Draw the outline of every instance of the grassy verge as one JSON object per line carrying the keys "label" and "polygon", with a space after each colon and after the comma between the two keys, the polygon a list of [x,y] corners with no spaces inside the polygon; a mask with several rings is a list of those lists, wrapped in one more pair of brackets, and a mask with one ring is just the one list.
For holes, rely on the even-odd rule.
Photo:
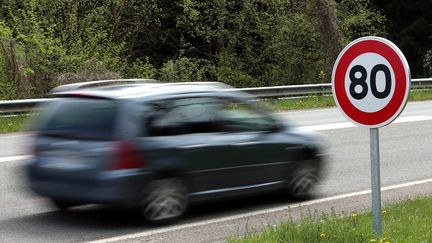
{"label": "grassy verge", "polygon": [[266,228],[263,233],[255,234],[251,234],[245,237],[234,237],[228,241],[232,243],[259,242],[377,242],[432,242],[432,198],[417,198],[388,206],[383,209],[383,234],[382,238],[375,236],[372,232],[372,216],[370,212],[362,214],[353,213],[349,216],[334,215],[326,215],[316,216],[310,214],[299,222],[288,221],[275,228]]}
{"label": "grassy verge", "polygon": [[322,108],[335,106],[334,100],[332,96],[312,96],[314,97],[309,97],[290,99],[280,99],[268,100],[264,101],[265,105],[271,109],[277,111],[300,109]]}
{"label": "grassy verge", "polygon": [[409,101],[419,101],[432,100],[432,90],[413,90],[412,92],[411,90],[409,97]]}
{"label": "grassy verge", "polygon": [[30,116],[26,115],[18,115],[16,116],[0,117],[0,133],[7,133],[18,132],[23,130]]}

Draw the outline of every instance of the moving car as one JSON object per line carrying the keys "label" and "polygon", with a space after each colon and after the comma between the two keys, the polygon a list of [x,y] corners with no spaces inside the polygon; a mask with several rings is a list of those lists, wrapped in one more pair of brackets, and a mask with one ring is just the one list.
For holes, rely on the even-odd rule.
{"label": "moving car", "polygon": [[169,83],[149,82],[102,86],[105,82],[95,82],[97,87],[76,84],[57,87],[54,91],[55,99],[44,105],[33,123],[34,136],[34,157],[27,167],[30,188],[38,194],[50,198],[57,207],[64,210],[73,206],[95,203],[139,208],[144,218],[151,222],[164,223],[181,216],[190,204],[278,190],[293,198],[304,198],[310,195],[318,182],[323,168],[323,155],[322,142],[317,134],[302,131],[279,120],[261,106],[249,95],[222,84],[213,82]]}

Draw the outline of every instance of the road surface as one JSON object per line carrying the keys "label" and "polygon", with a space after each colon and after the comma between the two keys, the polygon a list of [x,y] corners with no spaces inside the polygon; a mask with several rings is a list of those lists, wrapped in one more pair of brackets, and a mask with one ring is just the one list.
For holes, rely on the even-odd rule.
{"label": "road surface", "polygon": [[[25,177],[22,169],[26,162],[25,157],[31,152],[29,136],[24,134],[0,135],[0,242],[79,242],[104,239],[104,242],[116,241],[145,242],[171,242],[222,241],[232,235],[248,232],[248,227],[257,228],[266,224],[275,224],[287,218],[288,213],[299,216],[298,202],[291,202],[281,199],[277,195],[267,196],[207,205],[192,208],[186,217],[173,226],[158,228],[154,228],[142,224],[132,211],[118,210],[96,206],[80,207],[65,213],[56,212],[45,199],[36,196],[25,190]],[[361,210],[370,206],[370,199],[367,191],[370,187],[369,133],[367,129],[352,126],[335,107],[302,111],[297,111],[278,113],[281,117],[291,123],[299,125],[306,129],[320,131],[328,145],[327,150],[330,155],[326,178],[319,186],[316,200],[302,204],[314,210],[323,211],[334,209],[345,212]],[[432,195],[432,185],[432,151],[430,147],[432,140],[432,101],[409,103],[399,119],[388,126],[380,129],[381,165],[381,181],[384,189],[383,200],[392,201],[416,195]]]}

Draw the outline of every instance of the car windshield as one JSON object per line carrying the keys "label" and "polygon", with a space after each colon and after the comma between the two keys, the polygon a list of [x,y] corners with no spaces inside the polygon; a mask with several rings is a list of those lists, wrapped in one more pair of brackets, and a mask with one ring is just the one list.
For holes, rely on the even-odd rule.
{"label": "car windshield", "polygon": [[41,134],[46,135],[53,136],[70,137],[88,139],[112,139],[116,121],[117,103],[112,100],[106,99],[82,98],[65,98],[54,102],[44,109],[42,117],[44,117],[38,129]]}

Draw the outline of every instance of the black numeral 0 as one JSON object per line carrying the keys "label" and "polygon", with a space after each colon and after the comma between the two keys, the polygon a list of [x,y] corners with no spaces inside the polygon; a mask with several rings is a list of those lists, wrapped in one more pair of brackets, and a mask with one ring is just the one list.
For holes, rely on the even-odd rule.
{"label": "black numeral 0", "polygon": [[[373,96],[379,99],[383,99],[387,97],[390,93],[391,89],[391,74],[389,69],[386,65],[378,64],[373,67],[371,71],[370,83]],[[360,65],[356,65],[351,69],[349,74],[351,82],[349,89],[351,96],[355,99],[359,100],[365,98],[368,92],[368,87],[366,82],[367,76],[367,72],[365,68]],[[383,71],[385,78],[385,89],[381,92],[377,90],[376,79],[377,74],[379,71]],[[361,92],[357,93],[355,89],[359,84],[362,88]],[[358,72],[362,75],[358,78],[354,75]]]}
{"label": "black numeral 0", "polygon": [[[355,65],[351,70],[349,74],[351,82],[349,89],[352,97],[358,100],[362,99],[367,96],[368,89],[367,82],[366,84],[367,73],[366,69],[363,66],[359,65]],[[362,88],[361,93],[357,93],[355,89],[359,84]],[[358,78],[354,75],[358,72],[362,73],[360,74],[362,75]]]}
{"label": "black numeral 0", "polygon": [[[372,68],[371,73],[370,82],[372,94],[377,98],[382,99],[386,98],[390,93],[391,89],[391,76],[390,71],[388,67],[382,64],[378,64]],[[376,80],[377,72],[379,72],[380,71],[384,72],[385,78],[385,87],[384,91],[380,92],[377,89],[376,84]]]}

